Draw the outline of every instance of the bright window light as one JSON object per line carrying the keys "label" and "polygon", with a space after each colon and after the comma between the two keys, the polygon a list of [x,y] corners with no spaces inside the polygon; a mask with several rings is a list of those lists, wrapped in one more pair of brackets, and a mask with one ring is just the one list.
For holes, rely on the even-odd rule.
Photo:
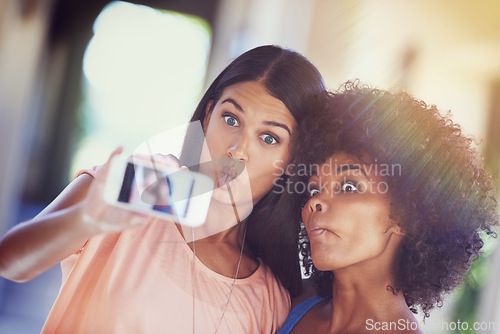
{"label": "bright window light", "polygon": [[[142,142],[156,134],[188,122],[200,98],[203,89],[207,63],[210,47],[210,29],[207,23],[202,19],[173,12],[158,10],[144,6],[121,2],[113,2],[104,8],[94,23],[94,35],[85,52],[83,65],[84,81],[83,97],[79,112],[80,128],[83,134],[78,142],[72,165],[71,177],[80,169],[103,163],[114,148],[122,143],[130,153]],[[183,138],[174,138],[180,142]]]}

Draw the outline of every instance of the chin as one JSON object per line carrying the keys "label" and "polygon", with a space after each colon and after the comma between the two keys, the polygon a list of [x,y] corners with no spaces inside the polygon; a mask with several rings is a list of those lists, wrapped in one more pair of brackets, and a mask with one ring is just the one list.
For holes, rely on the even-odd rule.
{"label": "chin", "polygon": [[314,253],[311,253],[311,258],[316,269],[317,269],[321,271],[331,271],[332,269],[332,267],[324,257],[325,256],[314,256]]}
{"label": "chin", "polygon": [[212,194],[212,199],[221,204],[243,206],[253,205],[253,201],[250,199],[245,199],[239,198],[233,194],[233,199],[231,199],[231,197],[227,191],[221,190],[215,190]]}

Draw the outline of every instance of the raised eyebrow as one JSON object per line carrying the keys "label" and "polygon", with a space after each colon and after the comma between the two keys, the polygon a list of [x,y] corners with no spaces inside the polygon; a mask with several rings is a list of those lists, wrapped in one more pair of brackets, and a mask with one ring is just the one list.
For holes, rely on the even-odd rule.
{"label": "raised eyebrow", "polygon": [[[264,124],[272,126],[276,126],[284,129],[288,132],[290,136],[292,136],[290,128],[285,124],[273,121],[268,121],[264,122]],[[231,98],[227,98],[229,99],[225,99],[221,104],[228,103],[230,103],[234,105],[240,112],[245,113],[244,109],[233,99]]]}
{"label": "raised eyebrow", "polygon": [[228,103],[230,103],[234,105],[239,111],[243,113],[245,112],[243,108],[233,99],[231,98],[227,98],[229,99],[225,99],[221,104]]}
{"label": "raised eyebrow", "polygon": [[314,165],[312,169],[310,169],[311,173],[310,177],[309,175],[309,180],[314,177],[318,177],[319,173],[318,175],[318,166],[316,165],[315,167]]}
{"label": "raised eyebrow", "polygon": [[290,136],[292,136],[290,128],[285,124],[277,122],[271,121],[267,121],[263,123],[271,126],[276,126],[284,129],[288,132]]}
{"label": "raised eyebrow", "polygon": [[312,171],[312,174],[308,177],[308,181],[306,182],[310,183],[318,180],[319,178],[317,171]]}
{"label": "raised eyebrow", "polygon": [[360,170],[367,178],[367,175],[364,169],[358,164],[345,164],[338,166],[336,170],[336,174],[339,174],[350,171],[351,170]]}

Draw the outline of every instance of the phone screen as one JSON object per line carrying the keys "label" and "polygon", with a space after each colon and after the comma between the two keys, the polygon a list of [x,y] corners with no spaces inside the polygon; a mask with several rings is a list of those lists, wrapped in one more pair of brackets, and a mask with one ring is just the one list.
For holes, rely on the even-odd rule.
{"label": "phone screen", "polygon": [[117,202],[126,203],[139,209],[144,209],[162,212],[176,217],[185,218],[187,214],[194,185],[194,178],[182,177],[183,173],[174,172],[169,174],[164,171],[155,169],[148,166],[138,165],[128,162],[125,171],[118,197]]}

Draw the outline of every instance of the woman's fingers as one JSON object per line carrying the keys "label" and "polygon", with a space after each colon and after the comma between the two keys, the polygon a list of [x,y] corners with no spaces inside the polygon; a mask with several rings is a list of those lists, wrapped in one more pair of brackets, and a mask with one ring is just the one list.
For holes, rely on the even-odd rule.
{"label": "woman's fingers", "polygon": [[177,169],[181,167],[178,158],[171,154],[164,155],[159,153],[156,153],[153,157],[155,161],[165,166],[170,167]]}
{"label": "woman's fingers", "polygon": [[123,146],[119,146],[112,152],[108,158],[108,159],[105,164],[101,166],[96,174],[96,180],[100,183],[104,183],[107,177],[108,172],[113,158],[119,155],[123,152]]}
{"label": "woman's fingers", "polygon": [[[102,194],[104,190],[107,177],[110,169],[111,161],[123,151],[122,147],[119,147],[113,151],[106,163],[100,167],[96,175],[96,181],[88,195],[84,211],[86,217],[86,221],[99,227],[102,232],[110,231],[119,231],[132,226],[146,222],[149,215],[136,212],[120,207],[110,205],[104,201]],[[180,169],[187,170],[187,166],[181,166],[178,160],[174,155],[170,154],[164,155],[158,153],[152,156],[136,154],[131,157],[134,164],[150,166],[155,169],[162,170],[170,170],[173,172]]]}
{"label": "woman's fingers", "polygon": [[120,231],[126,228],[140,224],[144,223],[148,217],[146,214],[136,212],[117,207],[109,206],[106,210],[105,216],[100,222],[100,226],[101,230],[106,231]]}
{"label": "woman's fingers", "polygon": [[178,169],[181,167],[179,161],[175,155],[169,154],[163,155],[165,154],[157,153],[153,155],[135,154],[132,157],[134,161],[142,161],[151,163],[153,166],[157,165],[161,167],[169,167],[174,169]]}

